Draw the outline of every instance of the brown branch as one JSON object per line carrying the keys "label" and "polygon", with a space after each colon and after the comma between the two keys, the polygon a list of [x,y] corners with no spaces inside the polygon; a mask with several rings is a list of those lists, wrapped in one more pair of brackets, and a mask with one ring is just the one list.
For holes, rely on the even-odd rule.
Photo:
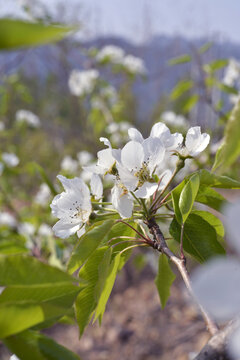
{"label": "brown branch", "polygon": [[179,258],[170,250],[160,229],[153,216],[152,218],[146,221],[148,227],[150,232],[153,236],[152,244],[148,243],[155,249],[164,254],[176,265],[189,292],[191,296],[199,308],[205,321],[207,328],[211,335],[215,335],[218,331],[218,327],[205,310],[197,300],[193,292],[192,287],[187,269],[185,260]]}
{"label": "brown branch", "polygon": [[229,360],[231,359],[227,350],[228,343],[230,336],[236,329],[239,325],[239,319],[236,319],[227,324],[225,328],[214,335],[203,348],[200,352],[194,359],[195,360]]}

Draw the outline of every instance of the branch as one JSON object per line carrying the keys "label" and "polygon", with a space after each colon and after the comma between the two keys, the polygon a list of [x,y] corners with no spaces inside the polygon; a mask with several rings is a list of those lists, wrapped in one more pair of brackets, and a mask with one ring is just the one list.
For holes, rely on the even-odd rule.
{"label": "branch", "polygon": [[227,351],[227,348],[229,337],[236,329],[239,325],[239,319],[236,319],[227,324],[227,326],[212,337],[200,352],[194,359],[195,360],[219,360],[217,359],[226,360],[230,360],[230,357]]}
{"label": "branch", "polygon": [[195,296],[193,292],[188,272],[187,273],[186,263],[185,259],[180,259],[170,250],[160,229],[153,216],[152,218],[146,221],[148,227],[150,232],[153,236],[152,243],[148,244],[160,252],[164,254],[176,265],[191,296],[195,302],[198,306],[202,314],[206,324],[207,328],[211,335],[215,335],[218,331],[218,327],[198,301]]}

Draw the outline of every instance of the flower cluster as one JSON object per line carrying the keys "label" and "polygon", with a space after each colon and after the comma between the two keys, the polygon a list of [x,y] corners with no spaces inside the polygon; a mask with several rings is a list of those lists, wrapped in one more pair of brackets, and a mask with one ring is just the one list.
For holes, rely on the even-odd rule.
{"label": "flower cluster", "polygon": [[172,172],[166,165],[168,157],[180,158],[184,162],[186,158],[191,158],[196,156],[205,149],[208,144],[210,139],[209,135],[205,133],[201,134],[200,127],[193,127],[188,130],[185,141],[181,133],[176,133],[172,134],[166,125],[160,122],[152,127],[149,137],[145,139],[141,133],[135,128],[128,128],[128,134],[130,139],[122,149],[114,149],[107,138],[100,138],[106,148],[97,152],[97,164],[85,167],[86,170],[92,173],[91,184],[91,194],[87,185],[79,178],[67,179],[59,174],[58,178],[64,186],[65,191],[55,197],[51,205],[53,215],[60,219],[53,228],[56,235],[60,237],[67,237],[80,230],[82,235],[82,229],[88,221],[92,211],[91,200],[91,195],[97,200],[101,200],[103,192],[103,187],[101,179],[108,175],[113,182],[111,193],[111,202],[113,207],[119,214],[123,218],[130,218],[133,214],[135,200],[139,203],[144,199],[149,200],[155,192],[164,190],[172,176]]}
{"label": "flower cluster", "polygon": [[80,96],[91,93],[93,90],[96,84],[96,82],[99,76],[99,72],[98,71],[94,69],[89,69],[91,70],[81,70],[83,71],[77,70],[72,70],[71,74],[70,75],[68,83],[69,87],[71,93],[76,96]]}

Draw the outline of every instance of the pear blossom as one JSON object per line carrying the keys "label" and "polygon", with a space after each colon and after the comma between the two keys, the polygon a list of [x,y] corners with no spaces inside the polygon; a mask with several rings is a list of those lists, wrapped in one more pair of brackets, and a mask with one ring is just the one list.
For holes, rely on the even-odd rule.
{"label": "pear blossom", "polygon": [[113,45],[108,45],[104,47],[97,53],[96,60],[99,62],[110,61],[113,63],[117,64],[122,63],[125,54],[123,49],[117,46]]}
{"label": "pear blossom", "polygon": [[111,191],[111,198],[113,207],[116,209],[122,218],[129,218],[132,216],[133,206],[133,200],[132,198],[126,189],[120,182],[116,182]]}
{"label": "pear blossom", "polygon": [[73,95],[77,96],[81,96],[85,94],[88,94],[92,92],[95,86],[97,80],[99,76],[99,72],[95,69],[91,69],[89,70],[82,71],[78,70],[72,70],[71,74],[70,75],[68,83],[70,91]]}
{"label": "pear blossom", "polygon": [[129,55],[125,56],[123,61],[122,64],[126,69],[128,71],[131,73],[136,74],[142,74],[142,75],[146,74],[147,71],[143,60],[140,58],[136,57],[132,55]]}
{"label": "pear blossom", "polygon": [[0,121],[0,131],[3,131],[5,129],[5,125],[3,121]]}
{"label": "pear blossom", "polygon": [[61,163],[61,168],[62,170],[67,172],[74,173],[77,171],[79,165],[77,160],[74,160],[70,155],[69,157],[68,155],[64,157]]}
{"label": "pear blossom", "polygon": [[184,116],[175,114],[173,111],[166,111],[161,114],[161,118],[165,124],[169,125],[170,126],[185,128],[187,125],[186,119]]}
{"label": "pear blossom", "polygon": [[42,236],[43,237],[51,237],[53,234],[52,229],[48,224],[42,223],[44,224],[41,224],[38,230],[38,235]]}
{"label": "pear blossom", "polygon": [[18,230],[19,234],[23,235],[24,236],[29,237],[33,236],[36,230],[35,226],[32,223],[28,222],[23,222],[18,225]]}
{"label": "pear blossom", "polygon": [[0,212],[0,225],[5,225],[11,228],[15,228],[17,224],[17,222],[14,216],[11,214],[7,212]]}
{"label": "pear blossom", "polygon": [[20,360],[14,353],[10,358],[9,360]]}
{"label": "pear blossom", "polygon": [[78,151],[77,158],[79,162],[80,166],[85,166],[89,164],[93,159],[93,155],[89,152],[84,150],[79,152]]}
{"label": "pear blossom", "polygon": [[239,78],[240,74],[240,63],[233,58],[232,57],[229,61],[228,65],[225,70],[223,81],[223,85],[224,84],[228,86],[233,86],[235,81]]}
{"label": "pear blossom", "polygon": [[39,117],[32,112],[28,110],[18,110],[16,113],[16,122],[19,123],[25,123],[34,128],[39,128],[41,124]]}
{"label": "pear blossom", "polygon": [[43,206],[47,204],[50,198],[51,192],[47,184],[43,183],[42,183],[37,193],[34,198],[34,201],[38,204]]}
{"label": "pear blossom", "polygon": [[188,130],[185,141],[185,147],[183,150],[183,155],[188,155],[194,157],[198,155],[208,146],[210,139],[210,138],[209,134],[205,133],[201,134],[201,128],[197,126],[196,127],[192,127]]}
{"label": "pear blossom", "polygon": [[3,154],[2,152],[2,159],[7,166],[10,167],[16,167],[19,163],[19,158],[13,153],[8,153],[4,152]]}
{"label": "pear blossom", "polygon": [[65,178],[64,176],[58,175],[57,177],[63,185],[65,191],[60,194],[55,196],[50,206],[52,210],[52,214],[60,220],[53,226],[53,230],[56,236],[62,238],[66,238],[72,235],[80,230],[88,220],[92,210],[90,192],[87,186],[83,181],[83,180],[77,177],[70,179]]}

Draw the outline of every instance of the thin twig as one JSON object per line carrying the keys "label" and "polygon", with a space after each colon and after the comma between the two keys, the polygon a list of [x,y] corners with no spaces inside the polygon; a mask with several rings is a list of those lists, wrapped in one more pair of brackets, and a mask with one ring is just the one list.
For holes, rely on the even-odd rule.
{"label": "thin twig", "polygon": [[218,327],[195,297],[190,280],[189,274],[188,274],[186,266],[185,261],[179,258],[170,250],[160,229],[154,218],[153,217],[145,223],[149,226],[148,227],[150,232],[153,236],[153,238],[151,246],[167,256],[177,267],[188,290],[191,296],[195,302],[198,306],[202,314],[206,324],[207,328],[211,335],[215,335],[218,331]]}

